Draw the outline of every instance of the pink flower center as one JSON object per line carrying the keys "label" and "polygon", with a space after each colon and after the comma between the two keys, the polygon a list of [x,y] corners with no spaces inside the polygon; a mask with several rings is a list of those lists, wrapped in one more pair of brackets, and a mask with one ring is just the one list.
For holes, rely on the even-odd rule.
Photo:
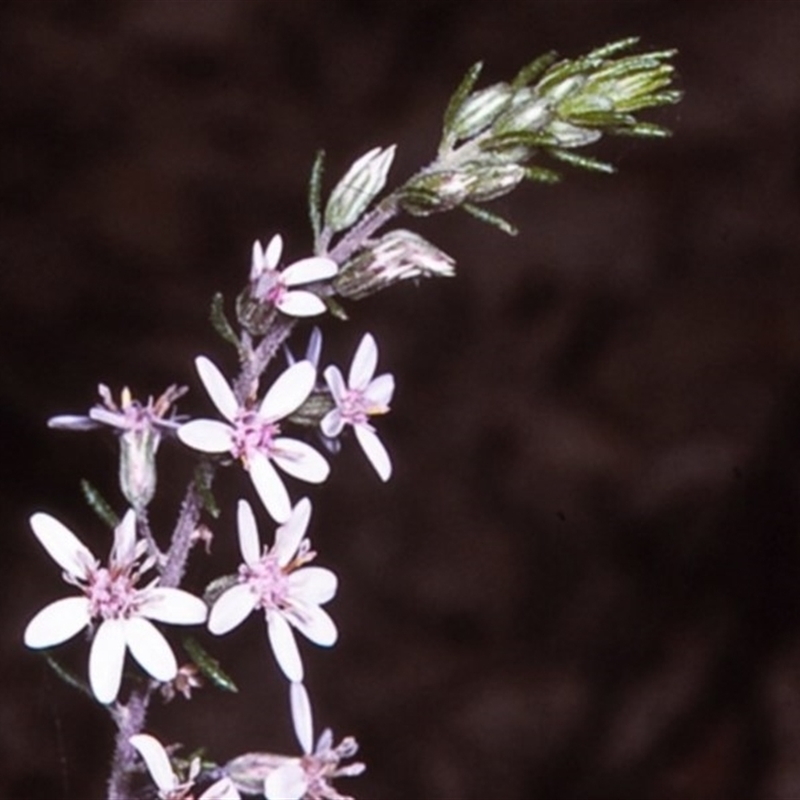
{"label": "pink flower center", "polygon": [[276,270],[266,270],[259,278],[254,293],[257,299],[261,301],[276,305],[281,301],[287,290],[279,272]]}
{"label": "pink flower center", "polygon": [[254,564],[242,564],[239,569],[239,581],[248,584],[257,594],[259,599],[256,607],[268,610],[285,608],[289,594],[288,576],[279,563],[276,555],[268,554],[263,555],[260,561]]}
{"label": "pink flower center", "polygon": [[280,433],[280,429],[277,424],[264,421],[255,411],[242,411],[234,421],[233,442],[231,452],[235,458],[242,458],[246,460],[254,453],[260,452],[269,457],[274,451],[274,437]]}
{"label": "pink flower center", "polygon": [[347,389],[342,396],[339,403],[339,410],[341,415],[344,420],[352,425],[367,423],[370,410],[370,407],[363,391],[356,389]]}
{"label": "pink flower center", "polygon": [[127,618],[136,612],[137,608],[138,592],[135,588],[135,582],[128,572],[112,571],[106,568],[98,568],[91,574],[86,590],[90,603],[90,612],[92,617],[101,617],[105,620]]}

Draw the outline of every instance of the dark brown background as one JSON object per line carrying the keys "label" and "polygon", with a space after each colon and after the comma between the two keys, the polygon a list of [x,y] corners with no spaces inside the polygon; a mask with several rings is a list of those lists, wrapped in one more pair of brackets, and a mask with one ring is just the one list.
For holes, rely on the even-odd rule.
{"label": "dark brown background", "polygon": [[[113,442],[103,437],[46,431],[47,416],[90,406],[98,380],[145,395],[177,380],[192,385],[183,409],[205,415],[210,407],[193,374],[192,357],[204,351],[232,370],[234,358],[206,324],[208,298],[219,289],[232,299],[246,274],[251,241],[282,231],[290,258],[308,253],[305,184],[315,148],[329,150],[329,187],[354,158],[372,146],[399,143],[393,175],[399,181],[431,157],[444,104],[469,63],[485,58],[487,82],[507,77],[529,58],[552,47],[569,56],[635,32],[652,48],[677,46],[685,102],[655,116],[676,130],[669,142],[614,142],[596,151],[621,166],[616,178],[571,173],[558,188],[526,186],[496,205],[523,230],[514,241],[456,212],[418,227],[459,260],[457,279],[401,288],[351,308],[352,324],[326,320],[326,358],[347,362],[362,331],[373,330],[381,344],[381,364],[399,379],[393,412],[380,426],[397,466],[394,480],[383,487],[350,441],[316,499],[312,534],[323,562],[341,574],[341,591],[330,607],[343,633],[333,652],[303,646],[318,725],[359,736],[369,769],[364,778],[340,785],[364,800],[519,800],[523,798],[800,798],[800,449],[799,4],[790,0],[706,2],[273,2],[202,0],[49,3],[8,0],[0,6],[0,294],[4,536],[0,796],[16,799],[78,800],[102,796],[112,729],[103,712],[61,683],[21,641],[22,626],[39,607],[64,593],[57,570],[29,532],[27,518],[35,509],[55,513],[102,553],[104,533],[77,495],[78,478],[89,477],[115,499]],[[150,728],[166,740],[208,745],[221,760],[251,748],[295,752],[284,689],[256,619],[214,646],[244,689],[238,697],[207,692],[155,711]],[[226,513],[216,527],[216,567],[193,561],[194,586],[236,562],[231,508],[246,483],[230,470],[218,483]],[[167,532],[188,467],[177,447],[164,446],[155,525]],[[84,643],[62,649],[85,670]]]}

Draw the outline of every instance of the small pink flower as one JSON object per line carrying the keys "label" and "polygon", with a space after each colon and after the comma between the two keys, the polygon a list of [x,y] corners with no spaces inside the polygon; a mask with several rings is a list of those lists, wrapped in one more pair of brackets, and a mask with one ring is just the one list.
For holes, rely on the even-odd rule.
{"label": "small pink flower", "polygon": [[388,373],[373,377],[377,365],[378,351],[375,341],[371,334],[365,334],[356,351],[349,372],[347,386],[338,367],[330,366],[325,370],[324,375],[336,407],[326,414],[321,421],[320,426],[324,436],[337,437],[346,425],[352,426],[358,441],[368,459],[382,480],[387,481],[391,475],[392,468],[389,456],[369,420],[371,416],[387,414],[394,390],[394,376]]}
{"label": "small pink flower", "polygon": [[252,296],[258,300],[273,305],[284,314],[296,317],[316,316],[326,311],[326,306],[319,296],[308,290],[294,289],[293,287],[328,279],[334,276],[338,270],[338,265],[332,259],[320,256],[302,259],[291,264],[281,271],[277,268],[280,261],[283,245],[281,235],[275,235],[264,250],[258,240],[253,244],[251,275]]}
{"label": "small pink flower", "polygon": [[30,521],[34,534],[50,555],[64,569],[64,579],[81,590],[81,596],[64,598],[47,605],[28,624],[24,633],[25,645],[35,649],[48,648],[66,641],[97,620],[89,655],[89,676],[91,688],[98,701],[107,705],[115,700],[120,686],[126,650],[130,651],[136,661],[156,680],[164,682],[175,678],[178,668],[174,654],[166,640],[150,620],[178,624],[199,624],[206,621],[207,611],[204,601],[182,590],[157,586],[157,579],[143,588],[136,588],[142,572],[149,568],[150,562],[139,563],[147,544],[142,540],[136,541],[135,514],[130,509],[116,529],[108,567],[102,567],[92,554],[69,529],[53,517],[44,513],[33,514]]}
{"label": "small pink flower", "polygon": [[187,422],[178,429],[178,437],[189,446],[206,453],[228,453],[240,461],[249,473],[255,488],[270,515],[278,522],[286,522],[291,511],[291,504],[287,490],[273,463],[292,476],[310,483],[322,483],[329,474],[329,464],[314,448],[302,441],[281,436],[280,421],[295,411],[306,399],[313,389],[317,371],[309,361],[300,361],[286,369],[270,388],[257,408],[241,407],[232,389],[217,367],[206,356],[196,358],[196,367],[207,392],[226,421],[200,419]]}
{"label": "small pink flower", "polygon": [[254,610],[263,610],[269,640],[278,663],[287,678],[294,681],[303,680],[303,666],[291,628],[296,628],[314,643],[323,646],[332,646],[337,638],[337,627],[321,606],[334,597],[337,587],[337,577],[326,568],[306,566],[315,556],[305,535],[311,512],[311,502],[306,497],[298,502],[287,522],[277,529],[273,548],[261,547],[255,520],[251,507],[246,501],[240,500],[238,506],[238,522],[239,540],[243,563],[239,568],[238,582],[221,594],[212,607],[208,621],[209,630],[219,636],[235,628]]}

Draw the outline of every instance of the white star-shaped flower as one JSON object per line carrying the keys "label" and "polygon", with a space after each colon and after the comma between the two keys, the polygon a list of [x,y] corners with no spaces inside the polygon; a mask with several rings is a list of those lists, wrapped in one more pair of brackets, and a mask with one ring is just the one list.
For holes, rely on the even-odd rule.
{"label": "white star-shaped flower", "polygon": [[291,264],[281,271],[277,269],[283,248],[283,242],[280,235],[275,235],[270,241],[266,248],[262,248],[260,241],[256,241],[253,246],[251,274],[252,295],[258,300],[272,304],[284,314],[296,317],[316,316],[326,311],[326,306],[319,296],[308,290],[291,288],[331,278],[338,272],[338,264],[330,258],[318,256],[302,259]]}
{"label": "white star-shaped flower", "polygon": [[305,534],[311,514],[311,502],[306,498],[299,500],[287,522],[277,529],[273,548],[261,547],[255,520],[251,507],[244,499],[239,501],[237,514],[240,549],[244,563],[239,567],[238,582],[222,593],[211,608],[207,626],[213,634],[222,635],[237,627],[253,610],[263,610],[269,640],[279,666],[290,681],[300,681],[303,677],[303,667],[292,629],[296,628],[315,644],[332,647],[337,638],[337,629],[331,618],[320,606],[335,596],[337,588],[337,576],[328,569],[305,565],[316,557]]}
{"label": "white star-shaped flower", "polygon": [[[154,737],[148,734],[135,734],[128,739],[131,745],[138,751],[145,763],[152,778],[158,789],[159,800],[192,800],[191,791],[201,767],[199,758],[193,759],[189,767],[188,779],[182,782],[173,770],[168,754],[162,744]],[[224,776],[206,789],[197,800],[240,800],[241,796],[229,777]]]}
{"label": "white star-shaped flower", "polygon": [[207,611],[204,601],[182,590],[157,586],[158,578],[143,588],[135,587],[141,574],[149,568],[151,561],[139,562],[146,546],[145,540],[136,540],[135,512],[129,510],[116,529],[108,567],[102,567],[92,554],[69,529],[53,517],[44,513],[33,514],[30,521],[34,534],[50,555],[64,569],[64,579],[81,590],[82,596],[64,598],[47,605],[28,624],[24,633],[25,645],[35,649],[48,648],[68,640],[84,628],[99,620],[93,636],[89,659],[89,676],[91,688],[98,701],[107,705],[115,700],[119,691],[126,649],[143,669],[158,681],[169,681],[176,677],[178,666],[170,646],[151,620],[176,624],[200,624],[206,621]]}
{"label": "white star-shaped flower", "polygon": [[313,723],[310,703],[306,689],[302,683],[296,682],[291,684],[290,691],[292,717],[296,735],[304,754],[301,758],[287,758],[277,767],[269,772],[264,781],[264,793],[267,800],[352,800],[352,798],[339,793],[330,783],[333,778],[360,775],[366,766],[359,761],[340,768],[340,762],[355,755],[359,746],[353,737],[347,737],[334,748],[331,729],[324,730],[313,750]]}
{"label": "white star-shaped flower", "polygon": [[377,365],[378,351],[375,340],[370,333],[364,335],[356,351],[349,372],[347,386],[338,367],[332,365],[325,370],[324,376],[336,407],[326,414],[321,420],[320,427],[325,436],[336,437],[341,433],[345,425],[351,425],[362,449],[381,479],[386,482],[391,475],[392,467],[388,453],[369,421],[369,417],[387,413],[394,390],[394,376],[388,373],[373,377]]}
{"label": "white star-shaped flower", "polygon": [[286,369],[270,388],[257,408],[243,407],[239,404],[232,389],[217,367],[206,356],[196,358],[196,368],[209,395],[226,422],[208,419],[192,420],[178,429],[178,437],[188,446],[207,453],[228,453],[240,460],[249,473],[258,494],[273,519],[279,523],[287,520],[291,511],[291,504],[287,490],[273,463],[292,476],[310,483],[322,483],[329,474],[329,464],[314,448],[302,441],[281,436],[279,422],[297,409],[306,399],[314,387],[317,371],[309,361],[300,361]]}

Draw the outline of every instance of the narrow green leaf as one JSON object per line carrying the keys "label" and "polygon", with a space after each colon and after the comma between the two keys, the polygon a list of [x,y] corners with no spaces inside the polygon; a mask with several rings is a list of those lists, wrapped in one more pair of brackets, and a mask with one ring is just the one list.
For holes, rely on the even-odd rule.
{"label": "narrow green leaf", "polygon": [[80,485],[86,502],[103,522],[113,529],[119,524],[119,518],[113,510],[111,506],[94,486],[86,479],[82,479]]}
{"label": "narrow green leaf", "polygon": [[527,166],[525,169],[527,179],[532,181],[549,184],[554,184],[561,181],[561,175],[557,172],[553,170],[538,166]]}
{"label": "narrow green leaf", "polygon": [[480,206],[475,205],[471,203],[462,203],[461,208],[475,218],[487,224],[494,226],[508,235],[515,236],[518,234],[518,229],[512,224],[500,216],[491,212]]}
{"label": "narrow green leaf", "polygon": [[205,676],[218,688],[226,691],[235,693],[239,691],[235,683],[220,666],[220,662],[212,656],[191,636],[186,636],[182,641],[184,648],[201,672]]}
{"label": "narrow green leaf", "polygon": [[321,149],[317,151],[312,168],[309,185],[309,214],[315,243],[317,243],[321,234],[322,224],[321,195],[322,197],[322,180],[324,168],[325,151]]}
{"label": "narrow green leaf", "polygon": [[80,679],[69,670],[61,665],[54,657],[45,651],[44,656],[47,663],[60,679],[70,686],[85,694],[94,700],[94,695],[86,682]]}
{"label": "narrow green leaf", "polygon": [[219,517],[220,511],[213,494],[211,488],[213,480],[213,471],[207,463],[201,463],[196,466],[194,477],[194,484],[203,507],[215,520]]}
{"label": "narrow green leaf", "polygon": [[609,129],[609,133],[615,135],[654,138],[666,138],[672,136],[672,130],[654,123],[638,122],[635,125]]}
{"label": "narrow green leaf", "polygon": [[342,321],[346,321],[350,318],[342,305],[332,297],[325,297],[323,300],[329,312],[333,316]]}
{"label": "narrow green leaf", "polygon": [[575,167],[581,168],[586,170],[608,174],[612,174],[616,172],[616,168],[611,164],[589,157],[576,154],[575,152],[556,148],[547,148],[547,152],[551,157]]}
{"label": "narrow green leaf", "polygon": [[591,51],[587,57],[592,58],[600,58],[604,59],[617,54],[634,46],[639,42],[640,37],[634,36],[613,42]]}
{"label": "narrow green leaf", "polygon": [[523,147],[528,148],[536,148],[544,146],[557,144],[558,140],[553,134],[544,129],[537,131],[527,131],[523,130],[513,131],[497,134],[481,143],[481,150],[493,152]]}
{"label": "narrow green leaf", "polygon": [[444,132],[443,141],[447,138],[452,126],[455,116],[465,100],[472,90],[480,74],[483,67],[483,62],[479,61],[472,65],[467,72],[459,85],[450,99],[444,115],[443,128]]}
{"label": "narrow green leaf", "polygon": [[239,350],[240,346],[240,342],[228,320],[224,310],[224,299],[222,294],[218,292],[213,297],[210,310],[210,320],[213,327],[222,338],[233,345]]}
{"label": "narrow green leaf", "polygon": [[516,90],[527,85],[536,79],[555,62],[558,57],[557,52],[553,50],[538,57],[521,69],[517,74],[511,83],[512,88]]}

